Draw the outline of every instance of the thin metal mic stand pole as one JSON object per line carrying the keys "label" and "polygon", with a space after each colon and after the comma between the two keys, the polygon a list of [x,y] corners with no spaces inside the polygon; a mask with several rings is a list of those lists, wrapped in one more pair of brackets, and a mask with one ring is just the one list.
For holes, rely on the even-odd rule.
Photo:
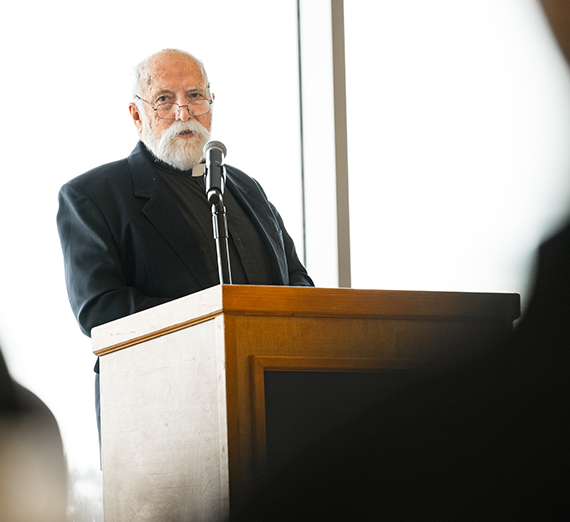
{"label": "thin metal mic stand pole", "polygon": [[229,252],[228,241],[229,236],[228,231],[226,214],[221,193],[217,193],[217,198],[217,203],[212,202],[216,197],[210,197],[212,216],[214,236],[216,244],[219,279],[221,284],[232,284],[231,276]]}

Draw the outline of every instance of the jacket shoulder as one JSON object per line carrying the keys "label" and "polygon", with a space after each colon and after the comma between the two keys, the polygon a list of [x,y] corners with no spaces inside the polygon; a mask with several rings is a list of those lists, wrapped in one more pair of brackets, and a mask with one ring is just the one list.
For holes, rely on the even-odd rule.
{"label": "jacket shoulder", "polygon": [[240,181],[244,183],[255,184],[254,179],[249,176],[239,169],[233,166],[229,165],[225,165],[227,175],[235,181],[236,180]]}
{"label": "jacket shoulder", "polygon": [[72,179],[63,185],[62,190],[65,190],[66,187],[76,187],[88,191],[107,184],[111,180],[115,185],[122,179],[128,181],[130,177],[130,170],[127,158],[105,164],[92,169]]}
{"label": "jacket shoulder", "polygon": [[263,199],[268,199],[263,189],[260,184],[256,180],[237,168],[229,165],[225,165],[228,178],[236,185],[242,189],[248,192],[253,191],[254,193],[258,192],[262,195]]}

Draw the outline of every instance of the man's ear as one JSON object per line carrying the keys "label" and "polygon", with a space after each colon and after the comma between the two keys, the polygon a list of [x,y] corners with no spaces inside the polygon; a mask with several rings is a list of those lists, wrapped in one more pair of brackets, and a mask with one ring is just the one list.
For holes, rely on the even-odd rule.
{"label": "man's ear", "polygon": [[135,103],[130,103],[129,106],[129,111],[135,125],[136,126],[139,133],[142,133],[142,120],[141,115],[138,108]]}

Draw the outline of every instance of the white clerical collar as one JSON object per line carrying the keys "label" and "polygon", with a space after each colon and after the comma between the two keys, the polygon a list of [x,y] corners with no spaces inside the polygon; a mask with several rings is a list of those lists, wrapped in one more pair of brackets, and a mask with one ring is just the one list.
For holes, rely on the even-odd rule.
{"label": "white clerical collar", "polygon": [[205,167],[205,163],[201,163],[192,168],[192,177],[200,177],[204,175]]}

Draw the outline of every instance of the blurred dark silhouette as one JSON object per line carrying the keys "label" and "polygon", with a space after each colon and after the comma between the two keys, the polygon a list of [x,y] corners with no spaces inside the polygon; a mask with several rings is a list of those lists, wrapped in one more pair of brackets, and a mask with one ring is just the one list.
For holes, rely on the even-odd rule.
{"label": "blurred dark silhouette", "polygon": [[10,375],[0,350],[0,522],[62,522],[66,520],[67,491],[67,482],[66,467],[61,437],[55,418],[45,404],[34,394],[14,381]]}

